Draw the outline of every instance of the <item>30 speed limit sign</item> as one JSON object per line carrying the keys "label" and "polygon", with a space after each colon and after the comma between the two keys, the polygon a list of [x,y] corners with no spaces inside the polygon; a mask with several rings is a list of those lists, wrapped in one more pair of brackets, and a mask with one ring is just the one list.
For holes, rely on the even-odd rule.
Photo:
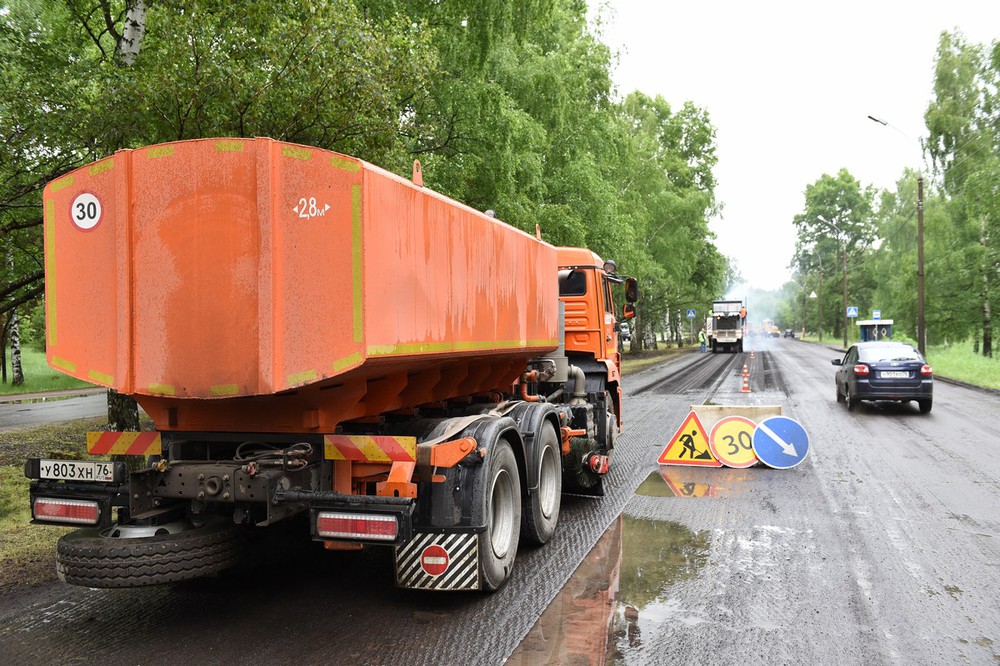
{"label": "30 speed limit sign", "polygon": [[753,449],[753,434],[757,425],[749,419],[741,416],[731,416],[722,419],[716,423],[711,432],[709,439],[709,445],[717,460],[729,467],[736,468],[747,468],[757,463],[758,459]]}

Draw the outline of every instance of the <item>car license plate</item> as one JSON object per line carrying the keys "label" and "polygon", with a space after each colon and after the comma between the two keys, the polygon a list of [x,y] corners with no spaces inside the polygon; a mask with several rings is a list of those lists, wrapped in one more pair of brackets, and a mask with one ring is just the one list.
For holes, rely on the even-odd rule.
{"label": "car license plate", "polygon": [[880,376],[883,378],[907,378],[911,375],[906,371],[883,371]]}
{"label": "car license plate", "polygon": [[85,481],[114,482],[114,466],[112,462],[98,461],[76,461],[46,460],[39,460],[40,478],[52,480]]}

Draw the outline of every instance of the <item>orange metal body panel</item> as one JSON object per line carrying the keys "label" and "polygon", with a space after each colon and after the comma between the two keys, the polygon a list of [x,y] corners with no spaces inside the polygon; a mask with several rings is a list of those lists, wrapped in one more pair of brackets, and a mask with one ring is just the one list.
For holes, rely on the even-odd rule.
{"label": "orange metal body panel", "polygon": [[565,346],[567,353],[578,352],[585,353],[604,363],[608,369],[608,382],[620,382],[620,355],[618,351],[618,333],[615,326],[616,318],[610,289],[603,270],[604,261],[589,249],[560,247],[558,251],[559,269],[581,269],[586,275],[586,295],[560,297],[565,307]]}
{"label": "orange metal body panel", "polygon": [[[67,374],[135,395],[160,429],[330,432],[341,421],[489,391],[509,389],[529,359],[557,347],[557,252],[553,247],[470,208],[364,162],[327,151],[261,139],[205,139],[124,151],[50,183],[44,193],[49,364]],[[73,222],[74,207],[88,192],[101,203],[100,221],[88,230]]]}

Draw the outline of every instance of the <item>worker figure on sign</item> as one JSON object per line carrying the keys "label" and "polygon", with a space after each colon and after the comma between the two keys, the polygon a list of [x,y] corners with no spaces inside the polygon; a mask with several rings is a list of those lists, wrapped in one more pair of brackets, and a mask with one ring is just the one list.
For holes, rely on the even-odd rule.
{"label": "worker figure on sign", "polygon": [[704,326],[702,327],[699,333],[700,352],[706,352],[707,338]]}

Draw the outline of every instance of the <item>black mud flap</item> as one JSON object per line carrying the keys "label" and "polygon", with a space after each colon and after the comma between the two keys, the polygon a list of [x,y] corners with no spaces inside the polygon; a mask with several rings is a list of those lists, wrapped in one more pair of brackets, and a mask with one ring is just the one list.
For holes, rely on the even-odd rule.
{"label": "black mud flap", "polygon": [[398,587],[413,589],[440,590],[480,590],[479,572],[478,534],[473,532],[431,533],[417,531],[408,543],[395,549],[396,583]]}

